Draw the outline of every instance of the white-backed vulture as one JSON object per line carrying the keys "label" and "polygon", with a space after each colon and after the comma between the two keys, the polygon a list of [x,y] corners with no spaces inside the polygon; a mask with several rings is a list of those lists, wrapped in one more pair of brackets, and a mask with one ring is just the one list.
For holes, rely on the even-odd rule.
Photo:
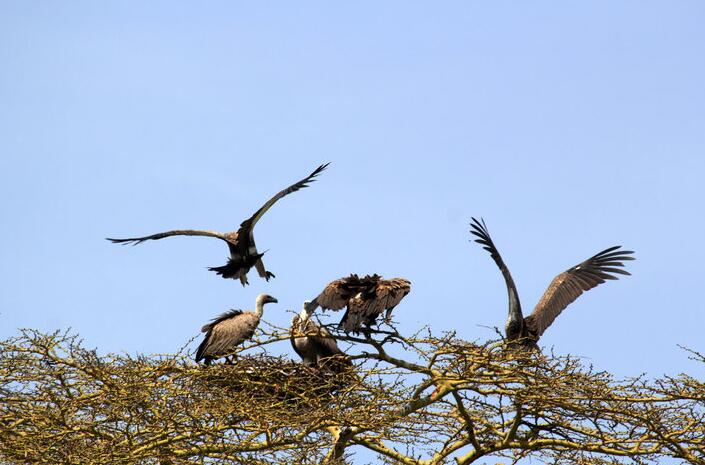
{"label": "white-backed vulture", "polygon": [[223,233],[215,231],[201,230],[173,230],[142,237],[121,239],[105,238],[114,243],[131,244],[136,245],[148,240],[156,240],[173,236],[202,236],[218,238],[226,242],[229,248],[230,256],[226,265],[218,267],[210,267],[209,270],[214,271],[224,278],[239,279],[243,286],[248,285],[247,274],[253,265],[256,269],[259,275],[267,281],[276,275],[266,270],[262,261],[263,253],[258,253],[253,235],[253,229],[258,220],[281,198],[308,186],[316,176],[326,169],[328,163],[320,166],[308,176],[279,192],[269,200],[249,218],[241,223],[237,231]]}
{"label": "white-backed vulture", "polygon": [[310,313],[319,306],[324,309],[339,310],[348,307],[339,325],[347,332],[360,330],[364,324],[368,329],[385,309],[385,321],[390,322],[392,310],[410,292],[411,282],[403,278],[396,278],[385,280],[377,274],[365,276],[361,278],[354,273],[347,277],[332,281],[324,289],[311,303]]}
{"label": "white-backed vulture", "polygon": [[251,338],[259,323],[262,315],[264,305],[268,303],[278,303],[277,299],[266,294],[261,294],[256,298],[256,311],[231,310],[220,315],[200,329],[207,334],[197,350],[195,359],[197,363],[202,359],[207,366],[213,360],[230,355],[238,345]]}
{"label": "white-backed vulture", "polygon": [[341,372],[352,364],[345,354],[338,346],[336,341],[326,329],[320,327],[310,319],[309,309],[312,302],[305,301],[300,314],[293,317],[290,333],[290,341],[293,348],[300,357],[305,365],[329,369],[334,372]]}
{"label": "white-backed vulture", "polygon": [[472,218],[470,233],[478,238],[474,240],[483,246],[491,255],[504,277],[508,293],[509,304],[508,317],[505,327],[505,334],[508,341],[527,347],[537,347],[537,341],[563,310],[583,293],[608,280],[619,279],[613,274],[630,275],[630,273],[622,269],[624,261],[634,260],[633,251],[619,250],[622,246],[613,246],[600,252],[579,264],[557,275],[549,285],[531,314],[523,318],[518,292],[510,273],[493,242],[484,221]]}

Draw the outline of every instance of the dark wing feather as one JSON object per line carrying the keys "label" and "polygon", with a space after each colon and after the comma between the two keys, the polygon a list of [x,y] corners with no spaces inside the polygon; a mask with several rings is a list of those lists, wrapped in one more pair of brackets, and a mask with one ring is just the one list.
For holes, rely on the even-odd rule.
{"label": "dark wing feather", "polygon": [[484,250],[488,251],[500,270],[505,280],[509,298],[509,313],[511,314],[516,311],[521,312],[521,307],[517,289],[512,277],[508,269],[493,242],[483,219],[479,221],[473,216],[470,233],[478,238],[473,241],[482,245]]}
{"label": "dark wing feather", "polygon": [[319,327],[313,322],[309,320],[310,323],[313,323],[314,330],[317,335],[309,336],[311,342],[316,348],[318,353],[323,357],[328,357],[336,355],[346,355],[338,346],[336,341],[327,330],[327,329]]}
{"label": "dark wing feather", "polygon": [[231,310],[220,315],[212,320],[201,328],[201,332],[207,333],[203,340],[199,345],[196,352],[195,360],[198,362],[206,356],[206,352],[211,341],[213,327],[217,324],[235,316],[243,314],[242,310],[232,309]]}
{"label": "dark wing feather", "polygon": [[326,169],[329,163],[327,163],[320,166],[305,178],[291,185],[279,192],[270,199],[248,219],[242,222],[238,231],[239,242],[238,245],[243,253],[249,249],[249,242],[252,231],[255,225],[264,214],[279,200],[283,197],[299,190],[308,187],[309,183],[314,182],[316,176]]}
{"label": "dark wing feather", "polygon": [[319,357],[327,357],[335,355],[344,355],[337,345],[336,341],[326,329],[318,326],[315,322],[310,319],[306,320],[305,324],[301,324],[301,319],[299,315],[295,315],[292,321],[292,326],[290,332],[290,338],[292,346],[298,355],[303,359],[310,355],[300,350],[295,343],[295,338],[306,338],[309,350]]}
{"label": "dark wing feather", "polygon": [[410,291],[411,282],[403,278],[395,278],[388,280],[384,280],[378,275],[368,276],[360,279],[360,285],[348,304],[348,310],[341,320],[340,324],[345,331],[353,331],[358,329],[363,325],[371,325],[383,311],[388,310],[388,316],[391,311]]}
{"label": "dark wing feather", "polygon": [[312,344],[320,355],[318,361],[319,367],[328,369],[338,373],[342,372],[348,369],[352,366],[352,362],[345,352],[339,348],[336,341],[325,328],[318,328],[320,336],[315,336],[311,338]]}
{"label": "dark wing feather", "polygon": [[348,277],[335,280],[329,283],[317,297],[312,302],[324,309],[340,310],[348,304],[349,299],[357,293],[357,289],[355,286],[351,286],[351,282],[354,280],[360,281],[355,274]]}
{"label": "dark wing feather", "polygon": [[393,308],[398,305],[403,298],[410,292],[411,282],[403,278],[394,278],[387,280],[380,280],[376,288],[375,297],[379,311]]}
{"label": "dark wing feather", "polygon": [[201,328],[201,332],[207,332],[211,330],[214,326],[221,322],[243,313],[243,311],[238,309],[232,309],[223,313],[217,317],[213,319],[208,323]]}
{"label": "dark wing feather", "polygon": [[218,317],[211,324],[204,326],[209,328],[202,344],[197,352],[197,361],[205,357],[219,358],[233,352],[235,348],[246,340],[252,337],[259,323],[260,319],[254,312],[244,312],[232,311]]}
{"label": "dark wing feather", "polygon": [[297,315],[293,318],[290,336],[291,345],[305,363],[310,364],[336,372],[342,372],[353,364],[347,356],[338,346],[336,341],[326,329],[318,326],[315,322],[309,319],[302,325],[301,318]]}
{"label": "dark wing feather", "polygon": [[[202,340],[197,349],[195,357],[195,361],[198,362],[205,358],[205,354],[206,348],[208,344],[210,334],[207,334],[205,338]],[[206,363],[208,364],[208,360]]]}
{"label": "dark wing feather", "polygon": [[403,278],[394,278],[389,280],[380,279],[370,292],[360,291],[359,295],[355,296],[351,303],[354,312],[359,312],[367,318],[365,319],[375,318],[385,310],[395,308],[410,291],[411,282]]}
{"label": "dark wing feather", "polygon": [[624,261],[634,260],[633,251],[619,250],[621,246],[615,246],[604,250],[581,263],[556,276],[550,284],[531,314],[524,319],[528,329],[536,338],[540,337],[562,311],[583,293],[608,280],[615,280],[619,278],[613,274],[630,275],[626,270],[622,269]]}
{"label": "dark wing feather", "polygon": [[187,236],[203,236],[219,238],[223,240],[227,240],[224,234],[215,231],[197,230],[173,230],[142,237],[121,239],[107,238],[105,239],[114,243],[131,244],[136,245],[148,240],[157,240],[168,237],[180,235]]}

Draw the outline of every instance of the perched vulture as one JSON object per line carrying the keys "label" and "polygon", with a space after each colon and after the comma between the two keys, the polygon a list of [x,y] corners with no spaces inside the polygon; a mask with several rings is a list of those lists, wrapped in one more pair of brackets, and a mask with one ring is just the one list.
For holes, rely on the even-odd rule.
{"label": "perched vulture", "polygon": [[277,298],[264,294],[259,294],[256,300],[256,311],[231,310],[219,316],[201,328],[202,332],[207,334],[197,349],[195,361],[204,360],[205,365],[210,365],[212,360],[230,355],[238,345],[251,338],[260,321],[265,303],[278,303]]}
{"label": "perched vulture", "polygon": [[632,251],[620,250],[621,246],[614,246],[604,250],[575,266],[556,276],[550,284],[531,314],[524,319],[522,313],[518,293],[510,272],[501,257],[490,236],[486,224],[472,217],[471,234],[477,237],[476,242],[489,252],[503,275],[507,287],[509,303],[508,318],[505,327],[505,333],[508,340],[527,347],[537,347],[537,341],[563,310],[583,293],[608,280],[619,279],[613,274],[630,275],[630,273],[622,269],[624,261],[633,260]]}
{"label": "perched vulture", "polygon": [[269,200],[249,218],[242,222],[238,230],[225,233],[203,230],[172,230],[148,236],[122,239],[105,238],[114,243],[131,244],[136,245],[148,240],[156,240],[172,236],[204,236],[217,238],[226,242],[230,252],[230,256],[226,265],[208,268],[225,278],[239,279],[243,286],[248,285],[247,274],[253,265],[260,276],[268,281],[274,274],[266,270],[262,261],[263,254],[257,251],[253,234],[254,227],[258,220],[281,198],[291,193],[308,186],[310,182],[328,166],[328,162],[320,166],[305,178],[279,192]]}
{"label": "perched vulture", "polygon": [[347,332],[360,330],[364,324],[368,329],[386,309],[385,320],[389,323],[391,316],[391,312],[410,291],[411,282],[403,278],[396,278],[385,280],[377,274],[365,276],[361,278],[355,274],[331,282],[325,288],[310,304],[310,313],[319,306],[324,309],[339,310],[347,306],[346,312],[340,322],[340,326]]}
{"label": "perched vulture", "polygon": [[320,327],[310,319],[309,309],[312,302],[305,301],[300,314],[293,317],[290,335],[291,344],[296,353],[301,357],[304,364],[316,367],[326,367],[335,372],[339,372],[352,364],[345,353],[339,348],[335,340],[326,329]]}

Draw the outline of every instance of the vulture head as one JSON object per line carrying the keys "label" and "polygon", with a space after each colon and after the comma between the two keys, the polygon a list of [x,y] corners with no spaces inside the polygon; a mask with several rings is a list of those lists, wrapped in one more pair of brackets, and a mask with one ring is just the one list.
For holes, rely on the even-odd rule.
{"label": "vulture head", "polygon": [[278,303],[277,299],[267,294],[261,294],[257,296],[256,302],[257,306],[261,306],[268,303]]}
{"label": "vulture head", "polygon": [[267,294],[260,294],[256,299],[256,307],[255,312],[260,318],[263,313],[263,308],[264,304],[271,303],[277,303],[278,301],[277,299]]}
{"label": "vulture head", "polygon": [[308,320],[313,313],[316,308],[316,304],[309,300],[307,300],[303,302],[303,306],[299,316],[302,322],[304,322]]}

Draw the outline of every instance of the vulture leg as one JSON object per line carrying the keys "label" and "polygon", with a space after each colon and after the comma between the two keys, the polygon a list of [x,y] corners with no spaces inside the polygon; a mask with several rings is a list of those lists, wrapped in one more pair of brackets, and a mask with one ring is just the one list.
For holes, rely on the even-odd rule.
{"label": "vulture leg", "polygon": [[267,281],[271,280],[270,279],[275,277],[276,276],[272,273],[266,270],[262,261],[260,257],[255,263],[255,267],[260,277],[264,278]]}

